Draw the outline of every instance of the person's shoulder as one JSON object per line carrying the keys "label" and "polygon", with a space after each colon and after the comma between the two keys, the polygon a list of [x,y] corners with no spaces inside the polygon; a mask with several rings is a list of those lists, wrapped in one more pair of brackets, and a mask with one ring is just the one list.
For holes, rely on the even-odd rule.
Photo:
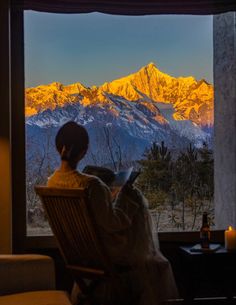
{"label": "person's shoulder", "polygon": [[56,170],[51,174],[52,175],[48,177],[47,181],[47,185],[48,187],[52,187],[55,186],[55,185],[57,181],[57,176],[58,176],[57,174],[58,170]]}
{"label": "person's shoulder", "polygon": [[94,201],[97,202],[102,199],[102,200],[106,200],[111,201],[111,195],[109,187],[101,180],[98,177],[86,174],[84,177],[87,180],[86,187],[88,190],[89,194]]}
{"label": "person's shoulder", "polygon": [[98,189],[102,191],[102,190],[108,192],[110,192],[110,190],[108,186],[99,178],[95,176],[87,174],[83,174],[85,173],[82,174],[84,179],[86,179],[88,183],[88,187],[91,188]]}
{"label": "person's shoulder", "polygon": [[87,175],[86,173],[87,178],[90,182],[91,184],[106,188],[108,188],[108,186],[98,177],[91,175]]}
{"label": "person's shoulder", "polygon": [[100,183],[100,179],[97,177],[92,175],[79,172],[78,174],[80,178],[81,179],[85,181],[89,184],[98,184]]}

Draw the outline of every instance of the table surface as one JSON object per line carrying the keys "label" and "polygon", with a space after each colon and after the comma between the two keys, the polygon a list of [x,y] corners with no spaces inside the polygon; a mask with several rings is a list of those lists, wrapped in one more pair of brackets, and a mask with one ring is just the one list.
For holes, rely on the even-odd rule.
{"label": "table surface", "polygon": [[222,246],[218,249],[214,251],[208,251],[196,252],[192,252],[191,249],[194,245],[189,245],[187,246],[181,246],[180,249],[182,252],[188,255],[195,256],[212,255],[228,255],[232,256],[236,255],[236,251],[230,251],[225,248],[224,245],[220,245]]}

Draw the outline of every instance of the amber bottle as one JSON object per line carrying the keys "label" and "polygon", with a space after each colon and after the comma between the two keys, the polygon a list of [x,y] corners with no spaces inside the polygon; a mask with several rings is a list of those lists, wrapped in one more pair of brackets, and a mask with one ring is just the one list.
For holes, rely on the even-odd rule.
{"label": "amber bottle", "polygon": [[201,246],[203,249],[207,249],[209,248],[210,240],[210,229],[208,221],[208,214],[205,212],[204,211],[202,218],[202,225],[200,231],[200,240]]}

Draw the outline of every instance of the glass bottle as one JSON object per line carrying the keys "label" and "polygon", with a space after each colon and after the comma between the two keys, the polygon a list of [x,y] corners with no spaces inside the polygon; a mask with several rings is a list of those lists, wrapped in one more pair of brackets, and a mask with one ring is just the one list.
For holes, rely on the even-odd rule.
{"label": "glass bottle", "polygon": [[202,218],[202,225],[200,229],[200,241],[201,247],[206,249],[209,248],[210,240],[210,229],[208,221],[208,214],[205,212],[204,211]]}

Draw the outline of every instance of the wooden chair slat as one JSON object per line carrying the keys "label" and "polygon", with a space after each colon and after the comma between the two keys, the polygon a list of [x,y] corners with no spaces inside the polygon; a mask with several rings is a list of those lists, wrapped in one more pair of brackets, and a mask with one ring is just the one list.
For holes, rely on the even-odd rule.
{"label": "wooden chair slat", "polygon": [[40,197],[44,207],[51,227],[60,247],[62,253],[67,264],[74,265],[81,264],[81,267],[86,267],[87,264],[98,266],[103,270],[110,270],[111,266],[104,247],[97,235],[96,230],[96,223],[94,222],[94,218],[90,209],[88,196],[86,190],[76,189],[65,189],[53,188],[38,186],[34,189]]}

